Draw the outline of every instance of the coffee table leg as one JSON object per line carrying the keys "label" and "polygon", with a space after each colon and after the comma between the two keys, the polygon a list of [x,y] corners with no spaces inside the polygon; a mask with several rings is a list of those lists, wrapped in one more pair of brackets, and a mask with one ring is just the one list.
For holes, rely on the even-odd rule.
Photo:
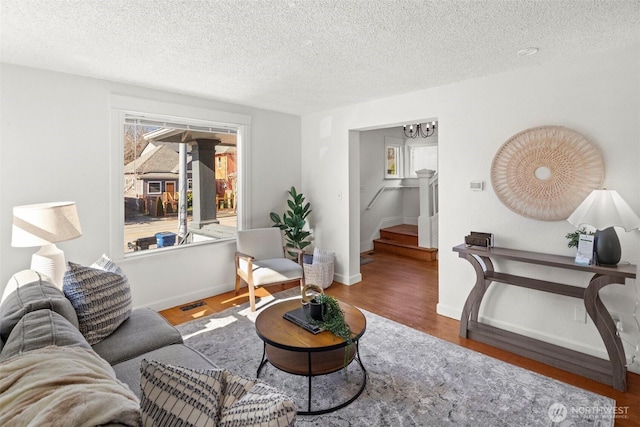
{"label": "coffee table leg", "polygon": [[311,412],[312,386],[312,369],[311,356],[311,352],[308,352],[308,383],[309,381],[308,388],[308,412]]}
{"label": "coffee table leg", "polygon": [[354,340],[355,350],[354,359],[360,368],[363,376],[362,384],[357,392],[348,400],[336,406],[324,409],[313,411],[311,410],[312,390],[312,381],[311,356],[311,352],[308,352],[308,388],[308,410],[305,412],[299,410],[298,415],[320,415],[338,410],[347,406],[356,400],[364,390],[366,386],[368,377],[367,372],[360,357],[359,348],[359,340]]}
{"label": "coffee table leg", "polygon": [[256,378],[259,378],[261,370],[267,362],[268,361],[266,357],[266,343],[263,343],[263,354],[261,362],[257,370]]}

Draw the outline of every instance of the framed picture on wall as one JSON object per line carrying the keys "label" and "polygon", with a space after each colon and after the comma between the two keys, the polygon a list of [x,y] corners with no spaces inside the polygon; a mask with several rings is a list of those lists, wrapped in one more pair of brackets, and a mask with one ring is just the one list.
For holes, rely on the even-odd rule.
{"label": "framed picture on wall", "polygon": [[385,143],[385,153],[384,157],[385,161],[384,166],[384,179],[400,179],[402,176],[401,172],[402,170],[402,159],[401,157],[402,153],[401,146],[395,144]]}

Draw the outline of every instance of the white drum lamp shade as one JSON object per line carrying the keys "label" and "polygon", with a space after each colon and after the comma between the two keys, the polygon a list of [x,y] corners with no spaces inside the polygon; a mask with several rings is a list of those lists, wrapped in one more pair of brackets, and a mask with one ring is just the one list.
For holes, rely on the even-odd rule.
{"label": "white drum lamp shade", "polygon": [[20,206],[13,207],[12,247],[34,247],[41,246],[40,250],[32,256],[31,269],[46,275],[58,286],[62,288],[62,280],[66,266],[64,252],[56,247],[55,243],[74,239],[82,235],[81,229],[75,202],[55,202]]}
{"label": "white drum lamp shade", "polygon": [[620,227],[627,231],[640,228],[640,218],[616,191],[603,189],[604,190],[593,190],[590,194],[566,220],[578,228],[584,225],[592,226],[597,229],[595,239],[595,251],[598,264],[603,265],[615,266],[620,261],[621,255],[620,243],[614,227]]}

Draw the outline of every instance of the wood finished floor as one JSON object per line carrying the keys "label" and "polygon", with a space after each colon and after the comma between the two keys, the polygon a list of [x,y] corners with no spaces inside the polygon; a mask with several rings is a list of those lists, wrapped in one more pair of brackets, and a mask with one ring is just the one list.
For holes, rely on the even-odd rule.
{"label": "wood finished floor", "polygon": [[[374,261],[361,266],[361,272],[363,279],[360,283],[350,286],[334,283],[325,291],[341,300],[400,323],[456,344],[575,386],[615,399],[618,407],[627,413],[616,419],[615,426],[640,427],[640,375],[628,373],[627,380],[628,388],[627,392],[619,392],[608,386],[481,343],[458,337],[459,321],[436,314],[436,306],[438,299],[438,290],[437,286],[438,270],[437,262],[428,262],[400,257],[392,254],[376,253],[362,254]],[[204,305],[185,311],[177,307],[165,310],[160,313],[171,323],[176,325],[244,303],[248,301],[248,293],[242,293],[238,296],[233,291],[203,299]],[[294,283],[257,289],[256,296],[266,296],[298,285]]]}

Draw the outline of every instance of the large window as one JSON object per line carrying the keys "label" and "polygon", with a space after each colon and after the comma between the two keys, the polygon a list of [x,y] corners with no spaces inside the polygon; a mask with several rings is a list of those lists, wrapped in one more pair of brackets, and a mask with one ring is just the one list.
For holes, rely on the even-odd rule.
{"label": "large window", "polygon": [[437,172],[438,168],[438,147],[437,143],[425,144],[418,144],[407,142],[406,148],[407,166],[405,174],[405,178],[417,178],[416,170],[429,169]]}
{"label": "large window", "polygon": [[144,114],[125,113],[122,118],[124,190],[124,254],[185,245],[192,243],[234,238],[237,230],[240,197],[238,157],[239,133],[240,126],[216,124],[193,120],[177,119]]}

